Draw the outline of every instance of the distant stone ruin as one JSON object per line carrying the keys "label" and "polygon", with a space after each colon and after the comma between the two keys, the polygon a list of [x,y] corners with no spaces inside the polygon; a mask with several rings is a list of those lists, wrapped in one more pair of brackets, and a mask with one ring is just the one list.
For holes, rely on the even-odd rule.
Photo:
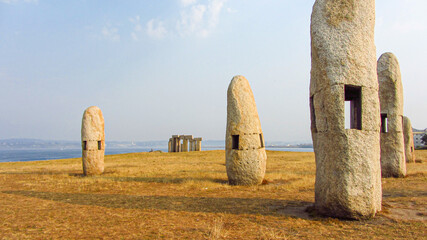
{"label": "distant stone ruin", "polygon": [[169,139],[168,148],[168,152],[182,152],[197,151],[201,151],[201,146],[202,138],[195,138],[194,139],[192,135],[172,135],[172,138]]}
{"label": "distant stone ruin", "polygon": [[311,51],[312,63],[310,87],[311,130],[316,161],[315,206],[316,212],[326,216],[351,219],[364,219],[372,217],[381,209],[382,194],[381,183],[380,148],[380,107],[378,93],[378,84],[376,70],[376,50],[374,42],[375,10],[375,0],[316,0],[311,17]]}
{"label": "distant stone ruin", "polygon": [[414,140],[412,127],[411,122],[409,118],[405,116],[403,116],[403,133],[405,149],[405,159],[407,163],[415,163],[415,155]]}
{"label": "distant stone ruin", "polygon": [[397,59],[393,53],[383,53],[379,59],[377,64],[377,68],[379,87],[379,94],[381,110],[381,167],[382,177],[404,177],[406,174],[406,167],[403,130],[403,89],[399,64]]}
{"label": "distant stone ruin", "polygon": [[230,185],[254,185],[261,184],[264,178],[266,167],[267,156],[265,150],[265,146],[264,139],[258,114],[254,97],[248,81],[242,76],[235,76],[230,83],[227,94],[227,118],[226,141],[226,169]]}
{"label": "distant stone ruin", "polygon": [[191,148],[192,150],[190,151],[201,151],[201,146],[202,138],[194,138],[194,140],[192,142],[192,148]]}
{"label": "distant stone ruin", "polygon": [[82,122],[81,134],[82,148],[82,157],[83,171],[84,175],[96,175],[104,173],[104,160],[105,142],[104,123],[104,119],[101,111],[97,106],[93,106],[86,109],[83,115]]}

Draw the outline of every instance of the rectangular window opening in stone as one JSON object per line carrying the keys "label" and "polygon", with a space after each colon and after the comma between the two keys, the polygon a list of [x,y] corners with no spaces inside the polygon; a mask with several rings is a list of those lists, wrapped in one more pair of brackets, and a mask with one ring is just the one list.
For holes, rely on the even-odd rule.
{"label": "rectangular window opening in stone", "polygon": [[381,116],[381,132],[383,133],[387,133],[388,131],[388,122],[387,115],[386,113],[382,113]]}
{"label": "rectangular window opening in stone", "polygon": [[102,150],[102,141],[98,141],[98,150]]}
{"label": "rectangular window opening in stone", "polygon": [[239,135],[232,135],[232,149],[238,150],[239,148]]}
{"label": "rectangular window opening in stone", "polygon": [[264,148],[264,144],[262,132],[260,135],[259,133],[260,141],[261,145],[260,143],[261,148]]}
{"label": "rectangular window opening in stone", "polygon": [[356,129],[361,130],[362,128],[362,123],[361,119],[362,119],[361,113],[362,115],[361,93],[361,86],[345,85],[345,98],[346,104],[345,111],[345,116],[346,128],[351,129]]}
{"label": "rectangular window opening in stone", "polygon": [[87,150],[87,141],[83,141],[83,150]]}
{"label": "rectangular window opening in stone", "polygon": [[314,132],[317,132],[316,121],[315,111],[314,106],[314,96],[311,96],[310,99],[310,107],[311,123],[311,127]]}

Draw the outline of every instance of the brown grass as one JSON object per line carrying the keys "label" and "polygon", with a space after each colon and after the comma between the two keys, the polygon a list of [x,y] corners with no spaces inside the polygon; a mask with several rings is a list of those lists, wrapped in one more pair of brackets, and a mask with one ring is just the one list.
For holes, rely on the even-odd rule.
{"label": "brown grass", "polygon": [[226,157],[223,150],[185,153],[136,153],[106,156],[105,172],[102,176],[82,177],[81,159],[72,159],[48,161],[8,163],[0,163],[0,239],[194,239],[342,239],[396,239],[403,238],[422,239],[426,237],[427,169],[427,151],[416,151],[417,157],[422,163],[408,164],[408,177],[401,179],[383,179],[384,211],[375,218],[367,221],[348,221],[310,216],[305,209],[314,203],[314,182],[315,166],[313,153],[299,153],[267,151],[268,157],[266,180],[264,185],[248,187],[228,185],[224,162]]}

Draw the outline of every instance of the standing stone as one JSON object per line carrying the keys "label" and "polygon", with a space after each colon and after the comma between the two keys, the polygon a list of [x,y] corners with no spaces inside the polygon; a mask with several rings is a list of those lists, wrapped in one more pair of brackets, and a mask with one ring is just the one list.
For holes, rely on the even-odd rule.
{"label": "standing stone", "polygon": [[189,139],[188,142],[189,140],[188,145],[188,151],[191,152],[192,150],[192,145],[193,139]]}
{"label": "standing stone", "polygon": [[104,119],[101,111],[97,106],[93,106],[86,109],[83,115],[82,122],[81,134],[82,146],[82,157],[83,171],[84,175],[93,175],[102,174],[104,171],[104,158],[105,142],[104,123]]}
{"label": "standing stone", "polygon": [[170,138],[168,142],[168,152],[172,152],[172,138]]}
{"label": "standing stone", "polygon": [[180,152],[180,136],[178,135],[172,135],[172,152]]}
{"label": "standing stone", "polygon": [[[316,0],[311,17],[311,51],[312,63],[310,89],[311,129],[316,162],[315,203],[316,212],[326,216],[354,219],[363,219],[373,217],[381,208],[382,191],[381,186],[380,145],[380,110],[376,69],[376,50],[374,42],[375,8],[375,0]],[[345,100],[350,103],[349,130],[345,125]]]}
{"label": "standing stone", "polygon": [[183,139],[182,148],[182,152],[188,152],[188,141],[190,141],[186,138]]}
{"label": "standing stone", "polygon": [[381,112],[381,165],[382,177],[404,177],[406,174],[406,167],[403,132],[403,89],[401,79],[400,67],[397,58],[391,53],[383,53],[379,59],[377,64],[377,68],[379,87],[379,93]]}
{"label": "standing stone", "polygon": [[202,138],[195,138],[195,151],[201,151],[201,144]]}
{"label": "standing stone", "polygon": [[414,142],[413,132],[411,122],[409,118],[405,116],[403,116],[403,132],[405,148],[405,158],[407,163],[415,163],[415,159]]}
{"label": "standing stone", "polygon": [[172,135],[171,141],[172,139],[171,144],[171,152],[175,152],[175,139]]}
{"label": "standing stone", "polygon": [[235,76],[230,83],[227,94],[227,118],[226,141],[226,166],[228,178],[231,185],[252,185],[261,184],[264,178],[265,173],[267,156],[265,151],[263,135],[255,101],[252,91],[248,82],[244,76]]}
{"label": "standing stone", "polygon": [[191,151],[195,151],[195,145],[196,141],[193,139],[192,141],[191,139],[191,144],[190,145]]}
{"label": "standing stone", "polygon": [[193,138],[193,136],[191,135],[184,135],[183,140],[183,147],[182,151],[185,152],[191,151],[191,142],[190,142]]}

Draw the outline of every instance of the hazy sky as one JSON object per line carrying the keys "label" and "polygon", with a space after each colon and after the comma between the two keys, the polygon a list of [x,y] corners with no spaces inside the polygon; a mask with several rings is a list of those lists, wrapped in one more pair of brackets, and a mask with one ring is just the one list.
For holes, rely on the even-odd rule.
{"label": "hazy sky", "polygon": [[[105,120],[106,138],[110,140],[166,140],[173,134],[191,134],[208,139],[224,139],[226,123],[226,95],[228,84],[234,75],[244,75],[249,81],[254,93],[266,141],[311,141],[308,97],[310,76],[310,16],[314,0],[131,0],[124,1],[88,0],[59,1],[55,0],[0,0],[0,138],[29,138],[79,140],[82,114],[87,107],[94,105],[101,107]],[[427,128],[426,74],[427,30],[427,0],[377,0],[376,44],[378,57],[384,52],[392,51],[400,61],[404,88],[405,114],[411,118],[414,128]]]}

